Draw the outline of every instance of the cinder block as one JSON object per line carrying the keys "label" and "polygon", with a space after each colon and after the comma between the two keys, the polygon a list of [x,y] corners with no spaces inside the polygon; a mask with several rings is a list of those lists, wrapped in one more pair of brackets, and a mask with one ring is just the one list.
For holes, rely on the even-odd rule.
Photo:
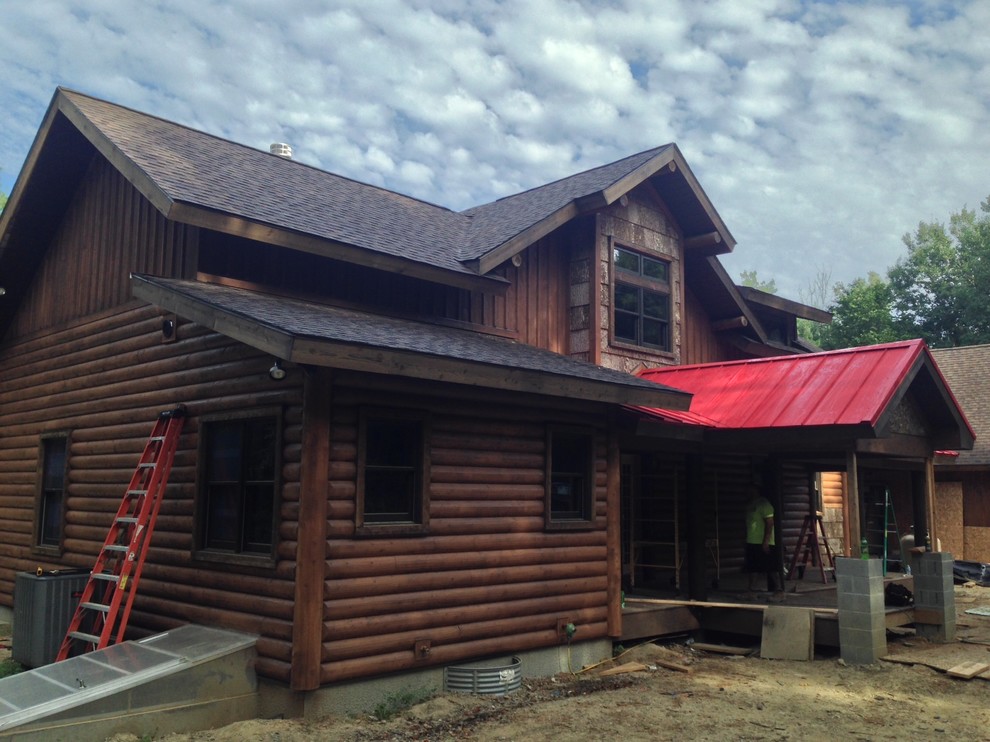
{"label": "cinder block", "polygon": [[915,605],[921,607],[943,608],[945,605],[945,595],[942,591],[930,589],[919,589],[915,591]]}
{"label": "cinder block", "polygon": [[875,631],[862,631],[855,629],[844,628],[840,625],[840,654],[843,660],[850,664],[872,664],[887,653],[886,634],[885,630]]}
{"label": "cinder block", "polygon": [[843,576],[854,577],[882,577],[881,572],[881,560],[877,559],[857,559],[845,557],[836,557],[836,571],[837,577],[841,579]]}
{"label": "cinder block", "polygon": [[840,612],[845,611],[861,612],[866,613],[875,612],[884,613],[884,598],[881,591],[874,591],[867,594],[849,593],[839,590],[837,597],[837,604]]}

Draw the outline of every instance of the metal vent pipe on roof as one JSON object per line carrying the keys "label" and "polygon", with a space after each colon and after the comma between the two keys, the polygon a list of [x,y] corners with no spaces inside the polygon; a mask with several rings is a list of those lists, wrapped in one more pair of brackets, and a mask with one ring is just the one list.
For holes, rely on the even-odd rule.
{"label": "metal vent pipe on roof", "polygon": [[272,143],[270,146],[270,153],[287,159],[292,159],[292,149],[290,145],[286,143]]}

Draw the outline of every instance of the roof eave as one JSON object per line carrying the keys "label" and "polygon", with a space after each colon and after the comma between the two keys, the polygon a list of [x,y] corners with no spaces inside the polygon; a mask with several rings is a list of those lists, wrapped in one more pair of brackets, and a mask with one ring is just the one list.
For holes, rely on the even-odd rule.
{"label": "roof eave", "polygon": [[177,222],[315,255],[451,286],[493,294],[504,294],[509,283],[502,277],[455,271],[337,241],[289,230],[224,212],[182,202],[175,202],[168,217]]}
{"label": "roof eave", "polygon": [[134,296],[252,347],[291,362],[359,371],[449,382],[473,386],[602,403],[665,407],[676,410],[686,410],[690,403],[690,394],[658,385],[654,389],[570,376],[564,374],[517,368],[510,365],[465,360],[374,345],[296,335],[276,327],[171,290],[143,276],[131,275],[131,283]]}

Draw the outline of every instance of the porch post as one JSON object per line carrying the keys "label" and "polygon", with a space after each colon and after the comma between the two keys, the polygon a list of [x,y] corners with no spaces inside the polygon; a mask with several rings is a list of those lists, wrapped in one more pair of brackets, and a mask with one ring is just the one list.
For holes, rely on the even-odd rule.
{"label": "porch post", "polygon": [[298,528],[291,658],[290,687],[294,690],[313,690],[319,688],[321,675],[323,614],[327,553],[327,521],[330,443],[331,377],[329,370],[316,368],[307,370],[305,374]]}
{"label": "porch post", "polygon": [[847,528],[849,535],[851,556],[860,556],[861,546],[861,521],[859,483],[857,454],[854,448],[847,452],[847,461],[846,468],[848,512]]}
{"label": "porch post", "polygon": [[607,621],[607,630],[610,637],[620,637],[622,632],[621,588],[622,580],[621,555],[621,498],[620,494],[621,474],[621,454],[614,419],[612,415],[608,438],[606,484],[607,490],[606,501]]}
{"label": "porch post", "polygon": [[927,477],[925,472],[917,471],[912,471],[910,475],[913,517],[913,531],[915,547],[924,547],[925,539],[930,532],[929,519],[928,521],[930,493],[926,491],[926,483]]}
{"label": "porch post", "polygon": [[705,563],[706,553],[705,494],[703,484],[703,472],[704,456],[697,454],[688,454],[686,458],[686,488],[688,555],[688,585],[689,599],[702,601],[707,600],[707,585]]}

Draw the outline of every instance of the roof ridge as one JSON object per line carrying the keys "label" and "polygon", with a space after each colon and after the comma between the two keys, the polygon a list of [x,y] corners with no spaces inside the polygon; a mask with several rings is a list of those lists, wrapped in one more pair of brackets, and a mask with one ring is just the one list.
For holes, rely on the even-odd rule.
{"label": "roof ridge", "polygon": [[58,85],[57,90],[70,98],[77,96],[85,98],[96,103],[122,110],[143,118],[157,121],[168,126],[176,127],[199,136],[207,137],[258,154],[273,157],[289,166],[298,166],[360,186],[435,208],[456,216],[462,216],[461,212],[425,199],[368,182],[295,159],[280,157],[260,148],[186,124],[128,106],[110,101],[90,94]]}
{"label": "roof ridge", "polygon": [[468,216],[474,215],[466,213],[477,210],[514,198],[545,189],[575,178],[587,175],[606,168],[616,167],[629,160],[647,155],[654,156],[675,145],[671,142],[659,146],[628,155],[617,160],[600,164],[595,166],[577,171],[548,182],[520,191],[500,197],[492,201],[470,207],[459,212]]}

